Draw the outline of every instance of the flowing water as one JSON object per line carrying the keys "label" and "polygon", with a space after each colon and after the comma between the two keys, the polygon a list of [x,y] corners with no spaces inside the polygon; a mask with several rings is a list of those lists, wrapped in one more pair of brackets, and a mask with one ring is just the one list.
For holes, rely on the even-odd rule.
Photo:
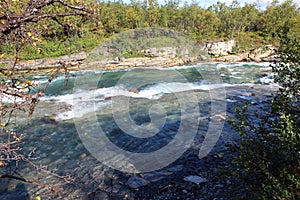
{"label": "flowing water", "polygon": [[[217,115],[226,116],[226,105],[234,101],[226,96],[226,90],[232,90],[236,87],[246,87],[256,85],[267,85],[275,88],[268,63],[202,63],[198,65],[167,68],[150,68],[126,69],[113,71],[89,70],[83,70],[76,72],[71,72],[67,83],[63,75],[54,79],[47,89],[45,94],[36,110],[33,120],[19,126],[18,131],[24,133],[27,148],[36,147],[37,163],[50,166],[50,168],[57,168],[60,173],[78,173],[78,166],[84,165],[95,170],[100,164],[95,159],[91,162],[79,163],[90,156],[90,152],[97,158],[103,154],[94,153],[100,149],[95,147],[98,143],[104,152],[109,151],[100,141],[93,143],[93,139],[99,135],[107,137],[111,143],[123,150],[138,154],[157,151],[177,139],[178,133],[182,131],[191,138],[185,142],[181,137],[179,144],[191,143],[195,140],[199,143],[203,142],[203,137],[208,131],[207,118]],[[114,163],[108,163],[109,166],[114,166],[116,162],[122,166],[124,170],[131,172],[131,168],[136,166],[129,166],[125,156],[113,159]],[[34,81],[42,85],[47,81],[47,76],[33,76]],[[24,168],[23,173],[32,174],[30,168]],[[251,97],[240,95],[241,99],[251,100]],[[181,156],[183,152],[173,153],[175,158]],[[149,166],[141,165],[140,169],[147,171]],[[104,158],[99,160],[106,164]],[[87,139],[84,135],[91,137]]]}

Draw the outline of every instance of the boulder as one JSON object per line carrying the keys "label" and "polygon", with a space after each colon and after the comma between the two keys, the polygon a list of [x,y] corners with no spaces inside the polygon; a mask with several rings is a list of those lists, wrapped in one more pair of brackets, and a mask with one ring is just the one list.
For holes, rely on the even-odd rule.
{"label": "boulder", "polygon": [[131,188],[133,189],[137,189],[139,188],[147,185],[151,183],[149,181],[144,179],[140,177],[134,176],[135,177],[130,177],[127,182],[126,184]]}
{"label": "boulder", "polygon": [[211,59],[214,61],[221,62],[237,62],[248,61],[248,55],[246,54],[241,54],[239,55],[229,55],[216,58]]}
{"label": "boulder", "polygon": [[138,89],[134,88],[133,88],[129,90],[129,92],[137,94],[139,93]]}
{"label": "boulder", "polygon": [[164,47],[162,48],[153,48],[147,49],[140,51],[147,57],[175,57],[177,53],[177,48],[175,47]]}
{"label": "boulder", "polygon": [[225,56],[232,52],[232,51],[236,44],[236,41],[234,40],[230,40],[228,41],[210,42],[206,43],[205,50],[207,50],[208,54],[215,56]]}
{"label": "boulder", "polygon": [[[257,49],[250,51],[249,56],[248,56],[250,60],[257,62],[260,62],[264,60],[264,59],[267,60],[271,60],[271,57],[275,55],[277,51],[277,48],[271,45],[266,45],[265,47],[261,47]],[[270,59],[265,59],[265,58],[269,58]],[[270,61],[266,61],[268,62]]]}
{"label": "boulder", "polygon": [[187,181],[194,183],[198,185],[202,183],[208,182],[206,181],[208,180],[199,176],[194,175],[190,175],[186,177],[185,176],[184,180]]}
{"label": "boulder", "polygon": [[79,52],[81,53],[76,53],[68,55],[62,56],[61,58],[62,60],[67,62],[78,61],[82,61],[86,59],[87,58],[87,54],[84,52]]}

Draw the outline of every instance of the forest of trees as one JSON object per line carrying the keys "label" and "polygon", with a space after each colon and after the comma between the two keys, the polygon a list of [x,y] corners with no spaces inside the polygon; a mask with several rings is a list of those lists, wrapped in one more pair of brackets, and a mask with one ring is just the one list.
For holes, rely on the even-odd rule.
{"label": "forest of trees", "polygon": [[[102,1],[92,0],[88,1],[78,0],[65,0],[71,5],[82,6],[90,10],[89,15],[84,15],[79,13],[72,15],[71,8],[66,7],[58,1],[41,10],[41,14],[46,14],[50,15],[40,20],[35,19],[22,28],[25,31],[32,37],[37,36],[33,42],[24,50],[23,57],[29,59],[62,55],[71,52],[90,49],[101,42],[105,38],[117,33],[131,29],[146,27],[154,27],[167,28],[185,33],[197,41],[202,42],[216,40],[224,40],[236,37],[240,50],[256,45],[267,44],[279,44],[278,37],[283,30],[288,29],[289,34],[298,37],[300,34],[300,13],[298,7],[292,0],[288,0],[282,3],[277,0],[273,0],[267,7],[262,9],[256,3],[243,5],[235,0],[229,5],[219,2],[207,8],[202,8],[198,3],[183,3],[179,0],[169,0],[162,4],[157,0],[150,0],[138,1],[132,0],[130,4],[123,3],[122,1]],[[7,20],[4,13],[19,14],[25,10],[29,0],[23,0],[21,1],[13,1],[6,5],[3,2],[0,8],[0,18],[1,26],[7,26]],[[4,38],[0,38],[2,45],[0,49],[1,54],[5,53],[9,55],[13,54],[11,46],[17,44],[12,44],[10,38]],[[54,15],[60,12],[70,12],[67,16],[63,15]],[[3,28],[2,33],[6,31]]]}

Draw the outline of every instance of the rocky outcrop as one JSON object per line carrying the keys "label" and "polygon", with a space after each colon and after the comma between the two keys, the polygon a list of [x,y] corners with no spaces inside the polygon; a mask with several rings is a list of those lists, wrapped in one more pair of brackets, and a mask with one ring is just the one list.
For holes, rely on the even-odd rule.
{"label": "rocky outcrop", "polygon": [[135,177],[130,177],[127,182],[126,184],[131,188],[134,189],[136,189],[147,185],[151,183],[149,181],[144,179],[140,177],[134,176]]}
{"label": "rocky outcrop", "polygon": [[211,42],[207,42],[204,49],[205,50],[207,51],[209,55],[216,56],[225,56],[231,53],[236,44],[236,41],[234,40],[230,40],[228,41]]}
{"label": "rocky outcrop", "polygon": [[[84,52],[79,52],[81,53],[77,53],[63,56],[55,58],[47,58],[32,60],[27,61],[18,63],[15,67],[16,70],[44,70],[51,69],[55,68],[63,63],[64,64],[69,68],[78,68],[79,65],[83,63],[83,61],[87,58],[87,54]],[[6,62],[7,66],[13,65],[12,64],[12,62]]]}
{"label": "rocky outcrop", "polygon": [[278,50],[277,47],[271,46],[273,45],[266,45],[266,46],[255,49],[250,50],[249,52],[237,55],[231,55],[223,56],[215,58],[212,58],[212,61],[223,62],[242,62],[246,61],[247,62],[251,61],[256,62],[272,62],[277,61],[279,60],[279,56],[277,54]]}
{"label": "rocky outcrop", "polygon": [[264,59],[270,58],[270,57],[275,55],[277,52],[277,48],[271,45],[266,45],[265,47],[261,47],[257,49],[253,49],[249,54],[248,57],[251,61],[260,62]]}
{"label": "rocky outcrop", "polygon": [[248,58],[248,54],[242,54],[238,55],[230,55],[214,58],[212,58],[212,61],[219,62],[238,62],[249,61]]}
{"label": "rocky outcrop", "polygon": [[196,53],[193,51],[195,47],[188,48],[186,47],[164,47],[160,48],[154,48],[144,49],[139,52],[145,55],[143,57],[129,58],[126,59],[122,57],[117,57],[113,60],[109,60],[89,61],[89,63],[84,63],[83,68],[95,68],[95,66],[99,67],[100,66],[106,70],[110,70],[126,68],[145,67],[166,67],[182,65],[204,61],[208,61],[208,56],[201,54],[199,56],[199,51],[195,51]]}
{"label": "rocky outcrop", "polygon": [[[24,71],[29,70],[43,70],[45,71],[52,70],[62,64],[66,65],[69,70],[77,70],[81,68],[89,69],[100,68],[108,70],[112,70],[125,68],[146,67],[166,67],[184,65],[204,61],[227,62],[247,62],[251,61],[258,62],[269,62],[278,61],[279,57],[277,54],[277,48],[271,45],[267,45],[250,51],[248,52],[236,55],[227,55],[232,52],[232,50],[235,45],[234,39],[229,41],[212,42],[201,45],[195,45],[190,48],[182,47],[173,47],[151,48],[139,51],[145,55],[142,57],[130,58],[126,59],[123,57],[117,57],[111,60],[105,59],[94,59],[92,58],[87,61],[85,61],[88,55],[84,52],[53,58],[46,58],[22,62],[15,66],[16,70]],[[2,60],[0,64],[4,64],[7,66],[11,66],[14,61],[8,60]],[[212,58],[208,58],[210,54]]]}
{"label": "rocky outcrop", "polygon": [[147,57],[172,57],[172,58],[176,57],[178,49],[175,47],[165,47],[161,48],[153,48],[142,50],[141,53],[145,53],[143,54]]}

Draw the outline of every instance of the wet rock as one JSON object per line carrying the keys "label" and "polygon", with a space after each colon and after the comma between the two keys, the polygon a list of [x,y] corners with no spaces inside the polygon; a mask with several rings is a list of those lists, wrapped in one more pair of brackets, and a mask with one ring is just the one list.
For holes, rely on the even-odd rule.
{"label": "wet rock", "polygon": [[156,172],[150,172],[142,175],[142,177],[150,181],[151,182],[156,182],[163,179],[167,176],[172,174],[172,173],[165,171],[160,171]]}
{"label": "wet rock", "polygon": [[169,167],[171,168],[167,169],[167,171],[172,172],[178,172],[183,170],[183,165],[176,165],[178,166]]}
{"label": "wet rock", "polygon": [[251,101],[251,105],[258,105],[258,103],[253,101]]}
{"label": "wet rock", "polygon": [[46,123],[52,123],[56,122],[56,114],[49,114],[51,115],[45,114],[44,117],[41,118],[42,121]]}
{"label": "wet rock", "polygon": [[151,182],[140,177],[136,177],[136,176],[134,177],[130,177],[127,182],[126,184],[131,188],[134,189],[136,189],[147,185]]}
{"label": "wet rock", "polygon": [[115,193],[119,193],[120,189],[121,191],[122,185],[118,184],[114,184],[116,185],[113,185],[112,192]]}
{"label": "wet rock", "polygon": [[225,121],[226,120],[226,116],[225,116],[221,114],[216,114],[216,115],[209,117],[209,120],[218,122]]}
{"label": "wet rock", "polygon": [[236,103],[237,101],[238,100],[230,99],[226,99],[226,102],[232,103]]}
{"label": "wet rock", "polygon": [[184,180],[187,181],[194,183],[198,185],[201,183],[203,183],[207,182],[207,179],[203,178],[199,176],[193,175],[191,175],[186,177],[185,176]]}
{"label": "wet rock", "polygon": [[96,200],[109,200],[110,199],[108,194],[105,192],[101,191],[96,193],[95,194],[95,195],[93,199]]}
{"label": "wet rock", "polygon": [[86,153],[82,153],[80,156],[81,159],[83,159],[87,157],[87,154]]}
{"label": "wet rock", "polygon": [[247,96],[241,95],[240,95],[238,96],[237,97],[243,100],[251,101],[253,99]]}
{"label": "wet rock", "polygon": [[137,94],[140,92],[135,88],[133,88],[128,91],[136,94]]}

